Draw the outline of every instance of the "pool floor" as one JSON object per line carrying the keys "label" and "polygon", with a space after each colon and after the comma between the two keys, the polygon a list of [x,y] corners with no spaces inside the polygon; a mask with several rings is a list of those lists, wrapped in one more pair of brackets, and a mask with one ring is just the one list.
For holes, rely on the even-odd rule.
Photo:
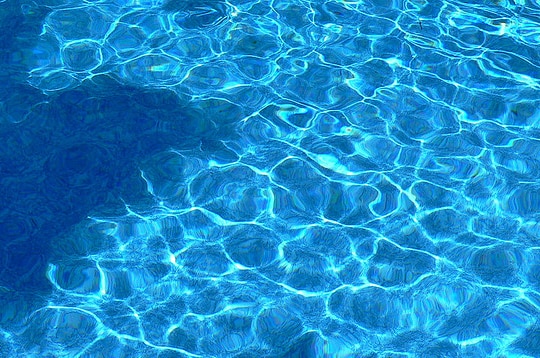
{"label": "pool floor", "polygon": [[338,357],[540,357],[540,5],[534,1],[220,0],[41,0],[0,0],[0,65],[0,339],[0,357]]}

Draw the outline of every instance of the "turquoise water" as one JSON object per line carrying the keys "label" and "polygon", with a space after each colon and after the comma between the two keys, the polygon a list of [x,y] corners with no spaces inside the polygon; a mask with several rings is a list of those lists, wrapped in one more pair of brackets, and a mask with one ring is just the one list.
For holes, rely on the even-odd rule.
{"label": "turquoise water", "polygon": [[39,2],[0,0],[1,45],[0,104],[0,356],[14,357],[540,357],[540,50],[540,3],[531,1],[275,1],[43,0]]}

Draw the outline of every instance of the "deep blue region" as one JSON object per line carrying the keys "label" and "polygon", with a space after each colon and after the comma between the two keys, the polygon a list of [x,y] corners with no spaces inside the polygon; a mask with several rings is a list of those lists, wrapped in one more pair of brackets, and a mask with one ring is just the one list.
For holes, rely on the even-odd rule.
{"label": "deep blue region", "polygon": [[[45,98],[39,91],[25,83],[25,69],[13,58],[19,49],[30,47],[25,33],[34,34],[40,18],[46,16],[48,9],[42,6],[30,16],[24,16],[17,11],[21,5],[12,1],[2,4],[2,27],[0,32],[1,62],[3,69],[0,73],[0,99],[2,103],[11,103],[12,107],[2,108],[8,117],[19,123],[1,123],[0,128],[0,200],[2,204],[0,212],[0,285],[10,290],[41,296],[50,290],[50,284],[45,275],[49,254],[50,240],[95,211],[113,214],[122,212],[125,203],[136,205],[152,200],[136,166],[143,158],[170,148],[192,147],[194,143],[212,147],[211,132],[206,126],[204,133],[196,133],[198,125],[195,118],[190,118],[186,109],[177,96],[166,90],[143,90],[123,85],[106,76],[96,77],[75,89]],[[17,106],[12,106],[16,99],[20,101]]]}
{"label": "deep blue region", "polygon": [[122,85],[107,76],[95,77],[92,82],[88,81],[78,88],[45,98],[39,91],[25,84],[25,71],[14,57],[19,49],[31,47],[25,34],[36,32],[36,28],[49,9],[41,7],[30,16],[22,16],[18,10],[21,5],[12,1],[1,4],[0,56],[0,101],[3,105],[2,113],[17,123],[3,122],[0,126],[0,199],[2,205],[0,211],[0,285],[8,289],[39,294],[51,289],[44,273],[48,259],[50,240],[88,215],[93,209],[113,213],[123,209],[124,202],[134,205],[150,200],[144,180],[138,174],[137,165],[142,158],[167,149],[173,145],[177,149],[197,143],[212,146],[212,132],[206,125],[204,133],[197,133],[198,125],[195,118],[190,118],[187,110],[176,95],[164,90],[143,90]]}
{"label": "deep blue region", "polygon": [[[17,215],[21,221],[25,219],[24,207],[17,207],[13,200],[21,195],[18,191],[19,175],[14,178],[10,177],[10,173],[15,171],[15,158],[12,151],[21,148],[13,148],[7,139],[17,139],[18,132],[11,126],[6,123],[0,123],[0,130],[2,141],[0,148],[0,244],[3,252],[0,258],[0,284],[11,288],[28,287],[20,280],[30,283],[29,291],[33,291],[37,287],[44,288],[48,286],[41,271],[41,277],[24,277],[23,275],[31,273],[33,266],[39,266],[43,268],[45,260],[43,256],[47,251],[47,245],[41,240],[22,240],[20,252],[16,253],[16,248],[12,246],[7,248],[14,241],[20,238],[21,233],[24,229],[18,227],[20,224],[12,210],[24,211]],[[17,108],[6,108],[6,104],[9,99],[19,95],[25,96],[35,103],[40,100],[40,92],[23,84],[26,71],[24,65],[13,60],[14,53],[25,45],[24,40],[25,34],[34,32],[39,22],[26,21],[25,17],[18,11],[18,5],[14,0],[0,4],[0,65],[2,69],[0,73],[0,113],[4,114],[9,110],[23,116],[23,112],[28,110],[30,106],[25,106],[22,111]],[[32,259],[27,260],[24,244],[32,244],[36,253]],[[14,182],[10,185],[7,184],[8,180]]]}
{"label": "deep blue region", "polygon": [[[149,199],[145,183],[137,169],[137,164],[145,157],[170,148],[173,144],[175,149],[199,139],[190,135],[189,120],[177,120],[186,113],[176,96],[164,91],[144,91],[119,85],[113,81],[105,78],[99,85],[88,83],[77,89],[52,97],[45,103],[37,105],[25,121],[19,124],[4,123],[0,129],[0,139],[4,145],[0,151],[1,199],[5,206],[0,215],[0,229],[3,251],[0,284],[14,289],[32,291],[49,288],[43,273],[47,259],[49,240],[87,216],[92,209],[112,211],[123,209],[123,201],[133,205]],[[15,94],[39,101],[32,88],[21,85],[11,89]]]}

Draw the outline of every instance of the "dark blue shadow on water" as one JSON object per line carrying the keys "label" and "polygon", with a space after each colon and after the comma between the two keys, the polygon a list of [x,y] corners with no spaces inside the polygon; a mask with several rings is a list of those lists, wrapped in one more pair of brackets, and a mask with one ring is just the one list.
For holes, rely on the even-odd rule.
{"label": "dark blue shadow on water", "polygon": [[156,153],[170,149],[198,148],[202,136],[212,135],[211,131],[197,134],[196,118],[187,114],[187,110],[175,94],[166,90],[145,90],[123,86],[104,75],[71,91],[44,98],[31,87],[21,85],[11,88],[23,97],[34,101],[32,112],[20,123],[3,122],[0,126],[0,203],[0,285],[8,290],[43,295],[51,288],[46,276],[51,240],[93,213],[116,215],[125,213],[125,203],[136,206],[152,207],[154,199],[148,192],[146,183],[142,177],[138,165],[143,159]]}

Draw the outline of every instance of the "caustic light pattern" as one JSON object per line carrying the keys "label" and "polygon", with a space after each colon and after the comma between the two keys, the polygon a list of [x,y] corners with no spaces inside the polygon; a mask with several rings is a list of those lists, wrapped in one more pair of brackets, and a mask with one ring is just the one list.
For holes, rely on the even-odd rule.
{"label": "caustic light pattern", "polygon": [[91,1],[46,0],[15,5],[1,0],[0,5],[19,15],[10,24],[13,31],[24,25],[26,30],[1,39],[17,50],[3,60],[14,86],[2,87],[0,138],[13,152],[0,152],[0,163],[6,163],[1,194],[9,209],[2,214],[2,235],[11,239],[2,252],[0,356],[14,357],[540,357],[540,161],[540,27],[538,3],[527,1],[338,1],[270,0],[191,1],[113,0]]}

